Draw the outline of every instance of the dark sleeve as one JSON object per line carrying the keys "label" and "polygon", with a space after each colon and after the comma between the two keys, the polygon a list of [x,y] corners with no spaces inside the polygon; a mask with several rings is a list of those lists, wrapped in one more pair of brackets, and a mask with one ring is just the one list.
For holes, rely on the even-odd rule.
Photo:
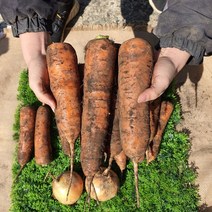
{"label": "dark sleeve", "polygon": [[188,52],[192,56],[191,61],[192,64],[197,64],[201,63],[204,55],[211,54],[212,50],[212,7],[211,0],[172,0],[168,2],[168,9],[161,13],[159,17],[157,26],[154,30],[155,35],[160,38],[160,47],[175,47]]}
{"label": "dark sleeve", "polygon": [[22,33],[29,32],[47,31],[51,34],[51,23],[55,14],[56,10],[56,0],[0,0],[0,12],[4,20],[12,27],[13,35],[17,37]]}

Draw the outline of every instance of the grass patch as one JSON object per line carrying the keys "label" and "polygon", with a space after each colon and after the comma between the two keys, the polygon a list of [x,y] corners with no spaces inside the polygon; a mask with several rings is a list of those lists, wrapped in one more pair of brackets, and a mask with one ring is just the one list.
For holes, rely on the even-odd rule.
{"label": "grass patch", "polygon": [[[181,119],[181,108],[174,91],[170,89],[166,93],[165,98],[169,98],[174,102],[175,108],[173,113],[166,128],[163,138],[159,154],[156,160],[147,165],[145,161],[139,165],[139,187],[141,207],[137,210],[136,205],[136,199],[134,185],[133,163],[129,162],[125,171],[122,177],[120,191],[116,197],[109,201],[98,204],[93,200],[91,200],[90,207],[90,211],[99,212],[124,212],[128,211],[153,212],[164,212],[168,211],[179,212],[191,212],[198,211],[198,206],[200,198],[198,192],[198,187],[194,186],[197,175],[194,168],[189,165],[188,160],[190,145],[189,139],[187,134],[183,132],[178,132],[175,128],[177,124]],[[52,129],[52,143],[54,151],[54,160],[48,166],[42,167],[36,164],[33,158],[24,168],[17,181],[13,184],[11,194],[12,202],[10,211],[17,212],[30,212],[34,211],[43,212],[54,212],[83,211],[86,198],[86,191],[75,205],[70,206],[62,205],[52,197],[52,186],[51,188],[52,178],[50,175],[57,176],[69,168],[69,158],[63,154],[60,144],[57,129],[53,120]],[[14,139],[18,142],[19,132],[19,115],[20,107],[26,105],[32,105],[39,106],[40,104],[28,85],[28,75],[25,69],[20,76],[18,91],[18,99],[20,102],[15,115],[14,132]],[[83,177],[79,158],[80,154],[80,146],[78,140],[76,144],[75,162],[74,169]],[[15,155],[15,160],[13,166],[13,177],[15,177],[20,168]]]}

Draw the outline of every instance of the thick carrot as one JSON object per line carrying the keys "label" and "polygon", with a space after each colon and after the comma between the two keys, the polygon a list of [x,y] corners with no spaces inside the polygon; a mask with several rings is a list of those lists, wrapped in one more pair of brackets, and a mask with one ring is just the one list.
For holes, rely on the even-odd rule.
{"label": "thick carrot", "polygon": [[18,163],[20,164],[21,168],[15,179],[15,181],[21,171],[24,167],[30,160],[32,156],[34,148],[34,137],[35,123],[36,109],[33,107],[29,106],[25,106],[20,109],[20,131],[18,147],[18,151],[17,155],[18,159]]}
{"label": "thick carrot", "polygon": [[138,175],[138,164],[144,160],[145,154],[146,149],[149,141],[150,135],[150,122],[149,103],[138,103],[137,100],[140,93],[150,86],[151,79],[153,66],[153,54],[152,49],[149,43],[143,39],[137,38],[133,38],[126,41],[120,46],[118,57],[119,72],[118,79],[119,110],[120,112],[120,134],[122,146],[125,153],[133,162],[134,166],[135,183],[136,187],[137,206],[139,207]]}
{"label": "thick carrot", "polygon": [[[50,87],[53,94],[56,100],[57,105],[55,111],[56,121],[60,137],[62,140],[62,144],[66,144],[69,143],[70,149],[70,185],[73,171],[74,147],[75,141],[79,137],[81,126],[81,94],[80,85],[81,87],[80,76],[78,70],[78,65],[77,56],[74,48],[70,44],[66,43],[54,43],[49,45],[47,49],[47,63],[50,81]],[[68,147],[64,145],[63,149]],[[66,151],[69,152],[69,150]]]}
{"label": "thick carrot", "polygon": [[88,192],[88,198],[90,195],[90,191],[93,177],[99,170],[102,163],[104,147],[104,143],[107,136],[109,124],[109,120],[111,100],[111,96],[113,84],[114,72],[117,56],[117,49],[114,44],[108,39],[103,38],[101,39],[95,39],[88,42],[85,49],[85,65],[84,69],[83,106],[82,119],[81,142],[81,163],[83,171],[87,179],[89,187]]}
{"label": "thick carrot", "polygon": [[172,103],[168,101],[162,101],[161,106],[159,120],[157,132],[155,136],[151,142],[150,140],[150,143],[147,149],[146,154],[147,162],[149,163],[154,160],[157,156],[159,149],[163,134],[164,131],[170,117],[173,111],[174,107]]}
{"label": "thick carrot", "polygon": [[35,160],[37,164],[41,165],[45,165],[49,164],[52,160],[52,150],[50,134],[51,113],[51,112],[48,106],[40,106],[37,111],[36,116],[35,127],[34,144]]}

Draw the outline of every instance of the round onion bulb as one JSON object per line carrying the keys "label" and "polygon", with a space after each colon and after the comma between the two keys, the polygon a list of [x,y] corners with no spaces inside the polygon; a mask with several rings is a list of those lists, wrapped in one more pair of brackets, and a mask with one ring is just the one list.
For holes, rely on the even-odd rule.
{"label": "round onion bulb", "polygon": [[[96,173],[93,179],[91,187],[90,197],[96,200],[101,201],[106,201],[111,199],[116,196],[117,193],[119,188],[119,179],[117,175],[114,171],[110,170],[107,175],[104,175],[103,172],[105,169],[106,168],[102,168],[99,172]],[[88,187],[89,185],[88,178],[86,178],[85,183],[86,190],[88,193]],[[95,191],[94,189],[95,187]]]}
{"label": "round onion bulb", "polygon": [[75,172],[73,172],[71,187],[70,188],[68,198],[67,196],[70,180],[70,171],[65,171],[67,172],[62,173],[59,177],[53,180],[52,185],[53,197],[63,204],[68,205],[74,204],[80,197],[82,193],[83,189],[83,181],[80,175]]}

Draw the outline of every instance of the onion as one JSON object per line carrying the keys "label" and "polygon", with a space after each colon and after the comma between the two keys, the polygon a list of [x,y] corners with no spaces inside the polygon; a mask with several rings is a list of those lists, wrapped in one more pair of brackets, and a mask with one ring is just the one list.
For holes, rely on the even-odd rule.
{"label": "onion", "polygon": [[[107,175],[103,174],[103,172],[105,169],[106,168],[101,168],[101,170],[95,174],[95,175],[92,182],[91,188],[90,197],[98,201],[106,201],[111,199],[116,196],[117,193],[119,188],[119,179],[117,175],[114,171],[110,170]],[[87,179],[87,177],[85,183],[86,191],[88,192],[89,183]],[[94,189],[95,187],[95,191]]]}
{"label": "onion", "polygon": [[70,171],[65,171],[67,172],[62,173],[58,178],[54,179],[52,183],[53,197],[63,204],[68,205],[74,204],[80,197],[82,193],[83,189],[83,181],[79,174],[78,174],[75,172],[73,172],[72,181],[68,196],[67,195],[68,190],[70,181]]}

